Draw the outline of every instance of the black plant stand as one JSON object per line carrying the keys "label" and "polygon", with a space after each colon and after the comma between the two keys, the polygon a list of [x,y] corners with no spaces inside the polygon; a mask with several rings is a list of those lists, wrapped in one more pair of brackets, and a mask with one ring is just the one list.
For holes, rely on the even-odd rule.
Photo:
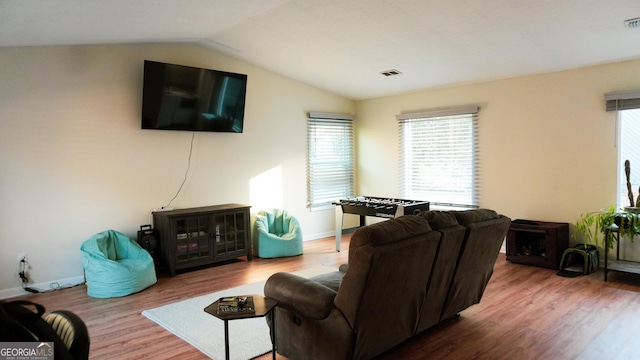
{"label": "black plant stand", "polygon": [[[614,224],[605,230],[605,244],[604,267],[604,281],[607,282],[608,271],[615,271],[636,274],[640,274],[640,262],[630,261],[620,259],[620,229],[618,225]],[[615,236],[616,246],[616,260],[608,261],[608,254],[610,246],[610,242],[613,240],[613,236]]]}

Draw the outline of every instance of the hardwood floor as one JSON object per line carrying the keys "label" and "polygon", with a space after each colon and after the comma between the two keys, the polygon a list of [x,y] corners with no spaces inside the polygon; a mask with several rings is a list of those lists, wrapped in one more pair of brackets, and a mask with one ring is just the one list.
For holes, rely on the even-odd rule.
{"label": "hardwood floor", "polygon": [[[565,278],[554,275],[557,271],[506,262],[504,254],[499,255],[493,276],[480,303],[462,312],[460,317],[422,334],[382,355],[381,359],[633,359],[640,358],[640,350],[636,345],[640,339],[640,276],[610,273],[608,282],[604,282],[602,270],[590,275],[573,278]],[[48,311],[63,309],[74,311],[87,323],[91,337],[91,359],[206,359],[205,355],[140,314],[144,310],[224,289],[265,279],[272,273],[280,271],[291,272],[318,265],[335,267],[347,261],[348,251],[336,252],[334,238],[305,242],[305,255],[290,258],[268,259],[254,258],[252,262],[240,261],[180,274],[172,278],[161,273],[157,284],[137,294],[115,299],[96,299],[88,297],[84,286],[21,297],[44,305]],[[343,236],[343,249],[348,249],[349,236]],[[261,360],[272,359],[269,354],[261,356]]]}

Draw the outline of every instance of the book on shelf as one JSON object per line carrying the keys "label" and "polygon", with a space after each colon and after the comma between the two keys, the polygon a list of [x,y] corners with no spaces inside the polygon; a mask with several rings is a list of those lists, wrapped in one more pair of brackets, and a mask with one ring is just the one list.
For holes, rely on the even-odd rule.
{"label": "book on shelf", "polygon": [[217,310],[218,314],[238,314],[255,313],[254,301],[252,296],[231,296],[229,297],[223,297],[218,300],[218,308]]}

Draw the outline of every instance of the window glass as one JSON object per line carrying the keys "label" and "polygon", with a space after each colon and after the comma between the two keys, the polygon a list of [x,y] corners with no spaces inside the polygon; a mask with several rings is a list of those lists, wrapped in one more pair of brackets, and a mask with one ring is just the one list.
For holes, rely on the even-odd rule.
{"label": "window glass", "polygon": [[405,198],[430,201],[432,205],[477,207],[478,203],[478,183],[477,118],[476,114],[461,114],[457,115],[424,118],[404,119],[399,121],[400,131],[401,175],[401,197]]}
{"label": "window glass", "polygon": [[308,206],[313,209],[331,207],[333,202],[337,200],[354,197],[355,186],[354,171],[354,145],[353,124],[351,119],[333,119],[314,118],[310,116],[308,120],[308,159],[307,163],[308,191]]}
{"label": "window glass", "polygon": [[618,147],[619,157],[618,182],[619,186],[618,207],[623,208],[631,205],[628,195],[627,182],[625,170],[625,161],[630,160],[630,170],[631,187],[634,199],[634,207],[640,193],[640,109],[634,109],[632,110],[624,110],[618,111],[619,131],[619,142]]}

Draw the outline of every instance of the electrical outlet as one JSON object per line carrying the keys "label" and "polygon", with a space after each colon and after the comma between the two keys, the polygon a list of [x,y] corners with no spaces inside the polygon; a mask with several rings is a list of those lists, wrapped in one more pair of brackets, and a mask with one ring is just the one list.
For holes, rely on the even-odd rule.
{"label": "electrical outlet", "polygon": [[25,252],[21,253],[18,253],[17,255],[17,259],[19,263],[24,259],[26,262],[27,258],[27,253]]}

